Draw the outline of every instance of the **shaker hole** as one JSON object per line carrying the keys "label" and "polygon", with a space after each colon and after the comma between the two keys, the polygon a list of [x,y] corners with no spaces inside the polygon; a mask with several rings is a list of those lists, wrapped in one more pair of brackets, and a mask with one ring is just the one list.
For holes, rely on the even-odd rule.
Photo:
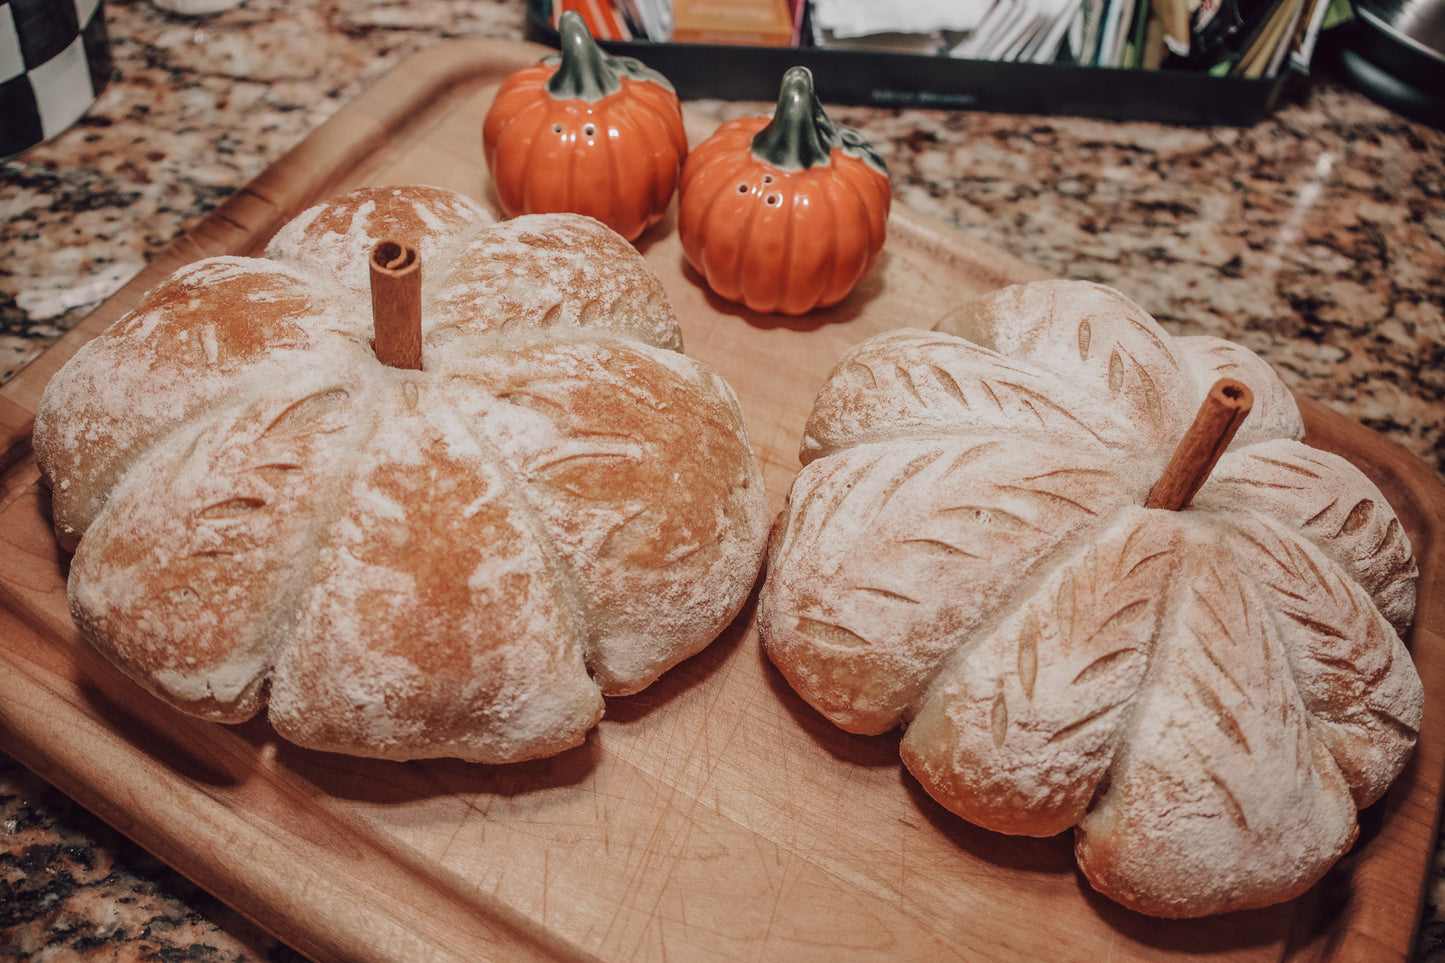
{"label": "shaker hole", "polygon": [[775,207],[781,205],[781,195],[772,192],[765,197],[765,202],[768,206]]}
{"label": "shaker hole", "polygon": [[562,123],[554,123],[552,126],[552,131],[556,134],[562,134],[564,129]]}
{"label": "shaker hole", "polygon": [[584,126],[583,131],[584,135],[588,137],[594,136],[596,132],[596,128],[594,124],[589,123]]}

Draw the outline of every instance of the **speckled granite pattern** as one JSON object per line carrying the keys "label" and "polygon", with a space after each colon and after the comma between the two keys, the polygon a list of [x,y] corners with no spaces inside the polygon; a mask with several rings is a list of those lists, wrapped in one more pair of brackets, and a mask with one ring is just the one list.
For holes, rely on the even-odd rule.
{"label": "speckled granite pattern", "polygon": [[38,777],[6,760],[0,776],[0,960],[42,963],[84,963],[119,960],[210,963],[244,963],[248,961],[301,961],[302,957],[265,934],[64,797]]}
{"label": "speckled granite pattern", "polygon": [[[1256,128],[1200,128],[1062,118],[849,108],[829,111],[837,121],[862,129],[890,166],[897,199],[1059,275],[1097,280],[1119,287],[1177,332],[1218,334],[1258,350],[1299,393],[1325,402],[1403,444],[1445,478],[1445,137],[1317,77]],[[116,76],[84,121],[57,139],[0,165],[0,382],[9,377],[140,269],[159,248],[302,138],[361,88],[406,56],[448,36],[522,37],[520,0],[251,0],[210,18],[167,15],[145,0],[107,0]],[[296,957],[0,754],[0,960],[288,960]],[[1416,959],[1445,963],[1444,880],[1432,888]],[[693,107],[721,117],[762,111],[765,105],[704,102]]]}

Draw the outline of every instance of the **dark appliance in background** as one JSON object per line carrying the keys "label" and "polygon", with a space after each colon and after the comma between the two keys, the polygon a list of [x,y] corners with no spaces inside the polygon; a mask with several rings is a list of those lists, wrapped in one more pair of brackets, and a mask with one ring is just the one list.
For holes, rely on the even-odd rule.
{"label": "dark appliance in background", "polygon": [[1315,62],[1323,71],[1403,116],[1445,130],[1445,0],[1354,0],[1354,20],[1324,34]]}

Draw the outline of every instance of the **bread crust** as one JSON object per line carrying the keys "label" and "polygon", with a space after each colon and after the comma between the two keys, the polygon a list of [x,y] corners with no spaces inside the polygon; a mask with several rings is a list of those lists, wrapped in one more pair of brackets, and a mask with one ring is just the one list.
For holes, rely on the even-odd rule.
{"label": "bread crust", "polygon": [[[1085,282],[1053,281],[1004,288],[952,313],[932,331],[900,330],[875,337],[846,353],[820,391],[803,437],[801,470],[775,526],[757,615],[764,650],[799,695],[843,729],[868,734],[903,726],[902,762],[936,800],[967,820],[1001,832],[1045,837],[1074,829],[1079,866],[1095,889],[1140,912],[1167,917],[1200,916],[1280,902],[1308,889],[1353,844],[1357,809],[1376,801],[1407,762],[1419,730],[1424,691],[1401,637],[1413,614],[1417,571],[1408,540],[1380,491],[1344,459],[1304,446],[1298,409],[1282,383],[1256,355],[1218,338],[1171,337],[1119,293]],[[1145,508],[1145,500],[1210,386],[1222,376],[1245,382],[1256,404],[1193,501],[1180,512]]]}
{"label": "bread crust", "polygon": [[[552,754],[579,743],[602,716],[605,695],[635,692],[710,643],[741,609],[758,573],[769,521],[765,491],[735,394],[716,374],[684,355],[669,300],[639,254],[599,222],[573,215],[541,215],[500,223],[463,196],[432,188],[363,189],[307,211],[277,233],[264,258],[213,258],[182,269],[74,358],[47,387],[36,421],[36,458],[52,491],[57,537],[75,552],[68,586],[73,615],[84,636],[130,677],[184,712],[236,723],[264,710],[280,735],[307,747],[394,760],[443,756],[498,763]],[[365,254],[382,237],[418,247],[423,257],[423,370],[382,366],[372,351]]]}

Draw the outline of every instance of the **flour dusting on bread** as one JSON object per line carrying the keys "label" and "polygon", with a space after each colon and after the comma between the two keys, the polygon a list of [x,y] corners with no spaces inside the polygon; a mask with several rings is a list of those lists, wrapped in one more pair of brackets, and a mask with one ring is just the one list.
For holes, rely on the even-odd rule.
{"label": "flour dusting on bread", "polygon": [[[685,355],[667,296],[637,251],[599,223],[576,215],[545,215],[498,223],[474,201],[438,188],[366,188],[306,211],[279,231],[263,258],[212,258],[178,271],[66,366],[48,386],[37,416],[36,458],[53,493],[57,536],[75,553],[70,580],[71,609],[84,635],[118,666],[159,697],[202,717],[234,723],[264,710],[278,733],[308,747],[393,759],[451,756],[495,763],[552,754],[580,742],[602,714],[604,695],[634,692],[712,641],[740,611],[760,567],[769,521],[766,497],[737,398],[719,377]],[[415,247],[423,257],[422,370],[383,366],[372,351],[367,252],[381,239]]]}
{"label": "flour dusting on bread", "polygon": [[[847,351],[819,392],[804,432],[799,472],[775,527],[757,619],[766,653],[799,695],[840,727],[865,734],[903,726],[902,761],[934,799],[978,825],[1008,833],[1048,836],[1074,828],[1079,866],[1095,888],[1133,909],[1160,917],[1200,916],[1280,902],[1314,885],[1357,836],[1356,810],[1377,800],[1409,759],[1421,722],[1424,690],[1401,636],[1412,618],[1418,574],[1406,534],[1380,490],[1345,460],[1302,444],[1303,425],[1291,395],[1265,363],[1237,345],[1207,337],[1172,337],[1118,292],[1085,282],[1051,281],[1004,288],[956,310],[930,331],[892,330]],[[1234,378],[1252,391],[1255,405],[1192,499],[1178,511],[1143,507],[1213,384]]]}

